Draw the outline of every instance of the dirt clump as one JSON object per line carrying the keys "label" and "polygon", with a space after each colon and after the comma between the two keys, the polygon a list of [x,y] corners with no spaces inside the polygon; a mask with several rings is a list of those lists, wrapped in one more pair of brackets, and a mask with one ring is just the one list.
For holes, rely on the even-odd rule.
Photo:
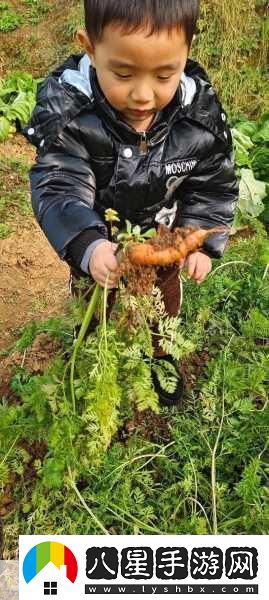
{"label": "dirt clump", "polygon": [[16,369],[24,367],[26,370],[35,375],[43,373],[50,363],[55,357],[56,353],[61,350],[61,345],[59,341],[51,338],[48,334],[40,333],[35,339],[32,345],[23,352],[19,351],[14,352],[0,361],[0,397],[6,397],[11,403],[14,399],[16,402],[16,397],[13,397],[10,388],[10,382]]}
{"label": "dirt clump", "polygon": [[12,509],[13,505],[12,491],[14,484],[16,480],[16,474],[14,473],[10,473],[8,479],[8,481],[4,487],[3,491],[0,495],[0,517],[5,516]]}
{"label": "dirt clump", "polygon": [[229,240],[227,246],[227,248],[234,243],[238,242],[240,240],[248,239],[254,236],[255,234],[255,228],[251,225],[244,225],[246,226],[241,226],[231,230]]}
{"label": "dirt clump", "polygon": [[207,349],[202,351],[196,352],[192,354],[186,358],[181,360],[180,365],[180,370],[184,379],[184,383],[186,390],[191,390],[199,377],[202,375],[205,370],[206,366],[210,359],[210,355]]}
{"label": "dirt clump", "polygon": [[152,410],[148,409],[144,411],[135,410],[133,418],[128,421],[126,421],[118,433],[119,440],[123,441],[135,433],[137,433],[149,441],[156,443],[169,443],[171,440],[171,433],[169,427],[168,419],[166,416],[154,413]]}

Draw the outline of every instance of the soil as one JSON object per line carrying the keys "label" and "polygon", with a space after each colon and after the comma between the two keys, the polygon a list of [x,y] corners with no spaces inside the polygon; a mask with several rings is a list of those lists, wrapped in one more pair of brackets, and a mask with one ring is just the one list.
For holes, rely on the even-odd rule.
{"label": "soil", "polygon": [[7,348],[18,336],[18,330],[28,322],[34,319],[42,320],[53,314],[58,314],[66,309],[66,303],[68,296],[68,269],[57,258],[32,218],[28,218],[24,228],[11,234],[8,238],[0,241],[0,325],[1,331],[0,350]]}
{"label": "soil", "polygon": [[251,225],[245,225],[231,230],[230,237],[227,246],[227,248],[234,243],[235,243],[240,240],[252,238],[255,233],[255,228]]}
{"label": "soil", "polygon": [[192,354],[190,356],[180,361],[180,370],[182,374],[184,379],[185,389],[188,391],[192,389],[196,382],[198,378],[202,375],[205,370],[206,366],[210,359],[209,351],[206,349]]}
{"label": "soil", "polygon": [[[48,242],[32,214],[23,217],[18,216],[14,208],[14,220],[12,214],[12,233],[4,239],[0,239],[0,353],[12,345],[19,336],[19,330],[29,322],[33,320],[43,320],[52,315],[61,314],[66,311],[69,294],[68,284],[69,280],[69,267],[61,261]],[[0,145],[0,162],[2,157],[23,158],[32,164],[34,155],[33,149],[21,135],[17,134],[12,140]],[[12,170],[9,178],[5,178],[6,187],[10,189],[13,183],[16,187],[16,176]]]}
{"label": "soil", "polygon": [[5,33],[1,32],[0,49],[0,78],[4,77],[14,70],[20,70],[29,72],[35,78],[44,77],[73,52],[81,52],[81,48],[78,42],[74,38],[72,31],[68,32],[66,26],[70,20],[73,21],[78,19],[78,13],[82,13],[82,3],[79,7],[77,0],[69,0],[68,9],[66,0],[44,0],[50,9],[42,16],[42,12],[37,23],[31,22],[31,18],[26,15],[32,12],[31,7],[20,0],[10,0],[11,10],[18,14],[23,18],[23,22],[21,26],[13,31]]}
{"label": "soil", "polygon": [[138,411],[136,410],[132,419],[125,422],[123,426],[118,433],[118,437],[120,441],[125,441],[132,435],[137,433],[146,439],[154,443],[169,443],[171,440],[171,434],[169,428],[169,417],[162,414],[159,415],[148,409],[144,411]]}
{"label": "soil", "polygon": [[44,333],[40,333],[35,339],[32,345],[23,352],[16,351],[1,360],[0,361],[0,397],[4,397],[9,403],[17,401],[10,388],[10,382],[14,373],[18,367],[24,367],[28,372],[34,374],[32,375],[42,374],[49,365],[51,361],[55,358],[57,352],[61,350],[61,345],[58,341],[53,339],[48,335]]}

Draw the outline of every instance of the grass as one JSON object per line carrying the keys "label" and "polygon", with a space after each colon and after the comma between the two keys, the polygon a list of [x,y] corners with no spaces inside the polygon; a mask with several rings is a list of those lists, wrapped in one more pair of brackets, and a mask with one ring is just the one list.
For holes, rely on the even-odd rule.
{"label": "grass", "polygon": [[[195,345],[195,352],[181,361],[191,384],[185,393],[185,410],[164,409],[157,415],[154,410],[134,415],[134,391],[146,383],[147,374],[136,370],[136,385],[132,388],[135,373],[126,371],[126,357],[122,356],[117,378],[122,396],[118,429],[105,452],[100,448],[99,461],[92,463],[91,454],[96,431],[91,412],[95,406],[91,391],[92,378],[99,375],[96,344],[102,345],[102,364],[109,367],[107,395],[114,384],[115,344],[112,324],[108,322],[104,337],[81,346],[77,357],[74,381],[76,398],[76,413],[72,413],[72,400],[68,385],[67,359],[72,355],[72,339],[70,335],[74,321],[71,315],[27,328],[15,349],[20,349],[23,363],[32,342],[42,329],[63,342],[63,349],[44,374],[34,376],[24,366],[14,373],[11,389],[20,402],[8,404],[4,399],[0,411],[0,433],[4,442],[2,450],[2,480],[7,481],[11,473],[16,474],[11,511],[4,517],[6,554],[11,557],[16,553],[16,534],[47,533],[82,534],[86,529],[89,533],[214,534],[266,534],[269,526],[268,501],[268,442],[267,437],[269,414],[268,397],[269,281],[268,277],[269,243],[262,225],[254,219],[250,222],[257,233],[250,238],[233,241],[224,258],[214,264],[214,270],[201,287],[190,281],[185,282],[181,329],[181,335]],[[194,368],[198,357],[202,357],[206,348],[206,358],[198,373]],[[134,344],[146,345],[138,333]],[[129,365],[132,357],[132,341],[129,347]],[[78,318],[79,305],[73,314]],[[128,336],[131,331],[128,317]]]}
{"label": "grass", "polygon": [[[2,59],[0,63],[0,77],[4,78],[14,70],[28,70],[36,78],[45,76],[55,66],[71,53],[79,51],[79,46],[72,38],[72,23],[81,21],[78,15],[82,15],[82,2],[78,0],[72,0],[63,3],[62,0],[47,0],[34,0],[22,1],[14,0],[15,13],[22,18],[21,25],[7,35],[1,37],[0,44],[0,52]],[[35,45],[35,51],[33,54],[33,41]],[[65,23],[67,28],[65,31]]]}
{"label": "grass", "polygon": [[[3,239],[9,236],[12,232],[12,230],[10,226],[6,224],[0,223],[0,239]],[[0,207],[0,215],[1,213],[1,205]]]}
{"label": "grass", "polygon": [[195,42],[193,50],[193,55],[208,71],[215,87],[218,91],[225,106],[233,119],[242,112],[252,117],[258,116],[265,111],[268,104],[268,87],[266,83],[266,56],[268,45],[268,20],[264,19],[267,2],[254,0],[205,0],[201,6],[201,18],[199,24],[199,33]]}
{"label": "grass", "polygon": [[10,10],[9,5],[7,2],[0,2],[0,32],[6,33],[12,31],[16,29],[22,25],[23,21],[22,17],[13,11]]}
{"label": "grass", "polygon": [[0,219],[1,223],[0,232],[0,238],[6,238],[13,230],[17,220],[23,217],[30,215],[32,211],[29,195],[29,186],[28,177],[29,165],[22,159],[12,159],[1,157],[0,164]]}
{"label": "grass", "polygon": [[76,4],[70,7],[70,11],[68,17],[61,26],[59,30],[66,39],[71,43],[72,43],[75,37],[76,31],[80,28],[84,28],[84,16],[83,3],[80,3],[78,7]]}
{"label": "grass", "polygon": [[24,0],[24,3],[26,6],[25,16],[27,21],[31,23],[33,25],[38,24],[44,17],[51,8],[50,4],[43,0]]}
{"label": "grass", "polygon": [[8,3],[4,2],[0,2],[0,32],[7,33],[13,31],[28,23],[35,25],[39,23],[43,19],[45,14],[50,10],[50,5],[43,0],[23,0],[22,5],[18,7],[18,12],[10,11]]}

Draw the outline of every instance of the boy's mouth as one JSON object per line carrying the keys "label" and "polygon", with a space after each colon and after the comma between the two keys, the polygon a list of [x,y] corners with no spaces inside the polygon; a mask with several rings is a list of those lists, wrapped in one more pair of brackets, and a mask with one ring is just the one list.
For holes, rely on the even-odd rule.
{"label": "boy's mouth", "polygon": [[139,110],[129,109],[128,111],[131,116],[143,118],[146,118],[153,115],[155,112],[155,110],[154,109],[143,111]]}

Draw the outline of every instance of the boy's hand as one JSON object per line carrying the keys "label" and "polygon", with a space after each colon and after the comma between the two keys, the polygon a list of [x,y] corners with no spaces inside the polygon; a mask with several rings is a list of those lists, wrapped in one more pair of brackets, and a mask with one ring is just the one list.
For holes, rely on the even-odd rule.
{"label": "boy's hand", "polygon": [[186,267],[188,272],[188,277],[194,279],[197,284],[201,284],[212,269],[212,263],[211,258],[202,252],[197,251],[197,252],[192,253],[188,256],[186,260],[181,262],[180,265],[181,268]]}
{"label": "boy's hand", "polygon": [[94,280],[98,283],[103,287],[105,287],[106,279],[108,273],[110,273],[108,280],[108,289],[112,289],[117,287],[118,282],[120,275],[118,262],[115,255],[115,252],[117,248],[117,244],[107,241],[105,241],[97,246],[93,252],[89,262],[89,270]]}

